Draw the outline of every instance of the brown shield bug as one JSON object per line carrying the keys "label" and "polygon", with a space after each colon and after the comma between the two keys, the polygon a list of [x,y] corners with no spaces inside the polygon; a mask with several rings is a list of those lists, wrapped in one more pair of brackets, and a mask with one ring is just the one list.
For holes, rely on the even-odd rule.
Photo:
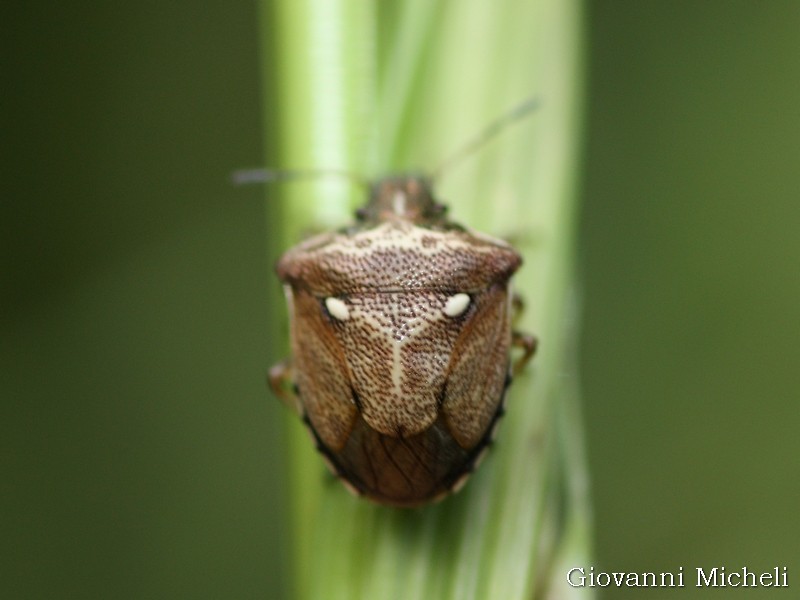
{"label": "brown shield bug", "polygon": [[[270,369],[270,382],[274,391],[298,410],[330,469],[354,492],[381,504],[409,507],[435,501],[460,488],[486,451],[503,408],[504,395],[512,374],[523,366],[535,352],[536,338],[512,331],[513,301],[509,281],[522,262],[519,254],[505,242],[465,228],[447,219],[445,206],[434,200],[430,179],[416,174],[383,178],[370,186],[369,202],[357,212],[357,222],[346,228],[314,237],[286,251],[277,264],[277,273],[283,283],[289,310],[292,359]],[[528,102],[497,120],[453,157],[460,158],[496,134],[505,125],[532,110],[534,102]],[[268,172],[262,179],[293,177],[292,172]],[[510,353],[513,345],[524,350],[512,367]],[[247,173],[239,180],[253,180]]]}

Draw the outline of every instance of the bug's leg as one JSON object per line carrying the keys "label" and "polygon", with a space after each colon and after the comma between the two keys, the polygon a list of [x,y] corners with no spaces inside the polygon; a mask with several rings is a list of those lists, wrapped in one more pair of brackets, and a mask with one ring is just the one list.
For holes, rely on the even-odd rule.
{"label": "bug's leg", "polygon": [[538,340],[535,336],[517,331],[512,331],[512,339],[511,343],[513,347],[522,349],[522,355],[513,362],[511,372],[513,377],[518,375],[534,355],[538,344]]}
{"label": "bug's leg", "polygon": [[293,371],[290,359],[285,359],[270,367],[268,375],[268,383],[273,393],[289,408],[298,414],[302,414],[297,389],[294,382]]}
{"label": "bug's leg", "polygon": [[[512,347],[522,349],[523,353],[518,359],[513,362],[511,372],[512,376],[518,375],[534,355],[537,347],[538,341],[535,336],[513,330],[511,343]],[[516,293],[512,293],[511,300],[511,319],[512,323],[517,323],[523,313],[525,306],[524,302],[521,296]]]}
{"label": "bug's leg", "polygon": [[511,296],[511,319],[512,323],[517,323],[521,317],[524,311],[525,304],[521,296],[517,293],[513,292]]}

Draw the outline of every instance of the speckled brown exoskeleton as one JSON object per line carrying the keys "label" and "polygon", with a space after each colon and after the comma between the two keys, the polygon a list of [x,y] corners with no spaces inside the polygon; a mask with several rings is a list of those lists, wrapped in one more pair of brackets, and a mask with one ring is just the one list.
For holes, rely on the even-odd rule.
{"label": "speckled brown exoskeleton", "polygon": [[[341,478],[350,490],[382,504],[409,507],[435,501],[460,488],[485,454],[503,410],[504,395],[513,374],[535,353],[536,339],[511,330],[514,304],[509,281],[522,262],[519,254],[506,242],[467,229],[447,219],[445,206],[434,200],[429,178],[413,175],[384,178],[371,186],[370,198],[351,227],[313,237],[286,252],[276,265],[289,306],[292,359],[274,366],[270,373],[271,388],[299,412],[331,471]],[[511,364],[511,346],[521,347],[521,355]],[[486,139],[499,129],[497,122],[481,136]],[[501,124],[519,116],[518,112],[504,117]]]}
{"label": "speckled brown exoskeleton", "polygon": [[435,202],[425,178],[411,176],[385,179],[374,185],[368,205],[358,213],[358,223],[344,230],[315,237],[289,250],[276,266],[289,304],[292,361],[274,367],[270,377],[273,389],[286,397],[289,380],[296,391],[289,399],[307,424],[330,469],[347,483],[350,489],[382,504],[412,506],[435,500],[459,488],[484,454],[503,409],[504,392],[510,381],[510,349],[513,343],[524,348],[514,370],[519,369],[535,350],[535,339],[511,332],[512,298],[508,282],[521,263],[520,255],[505,242],[466,229],[445,219],[445,207]]}

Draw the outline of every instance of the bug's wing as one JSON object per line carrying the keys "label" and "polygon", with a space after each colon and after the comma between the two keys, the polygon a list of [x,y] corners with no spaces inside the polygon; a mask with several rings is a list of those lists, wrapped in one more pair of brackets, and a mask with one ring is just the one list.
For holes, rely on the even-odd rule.
{"label": "bug's wing", "polygon": [[322,309],[319,300],[308,291],[289,287],[288,295],[292,316],[292,341],[296,381],[302,405],[313,429],[328,448],[335,451],[341,450],[347,441],[357,414],[350,381],[350,374],[345,355],[333,326]]}
{"label": "bug's wing", "polygon": [[445,420],[451,433],[461,447],[469,449],[477,445],[494,419],[504,393],[508,371],[509,360],[508,356],[511,337],[509,317],[508,291],[505,284],[497,284],[474,296],[476,307],[475,313],[470,316],[453,350],[446,386],[445,398],[442,406]]}

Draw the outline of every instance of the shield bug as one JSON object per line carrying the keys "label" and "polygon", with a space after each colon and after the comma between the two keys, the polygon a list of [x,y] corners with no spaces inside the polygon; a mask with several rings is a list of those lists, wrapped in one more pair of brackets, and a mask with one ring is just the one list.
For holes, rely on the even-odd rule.
{"label": "shield bug", "polygon": [[[509,281],[522,262],[519,254],[506,242],[472,231],[447,219],[445,206],[435,201],[430,178],[412,174],[387,177],[370,185],[369,199],[351,226],[314,237],[288,250],[277,263],[277,273],[283,284],[289,308],[292,358],[270,369],[270,386],[299,411],[328,467],[354,492],[382,504],[410,507],[437,500],[460,488],[486,451],[503,410],[503,398],[513,373],[535,353],[536,339],[511,330],[514,304]],[[455,156],[462,157],[534,107],[531,101],[495,121]],[[523,353],[511,366],[511,346],[521,347]],[[292,172],[273,172],[264,179],[292,177]]]}

